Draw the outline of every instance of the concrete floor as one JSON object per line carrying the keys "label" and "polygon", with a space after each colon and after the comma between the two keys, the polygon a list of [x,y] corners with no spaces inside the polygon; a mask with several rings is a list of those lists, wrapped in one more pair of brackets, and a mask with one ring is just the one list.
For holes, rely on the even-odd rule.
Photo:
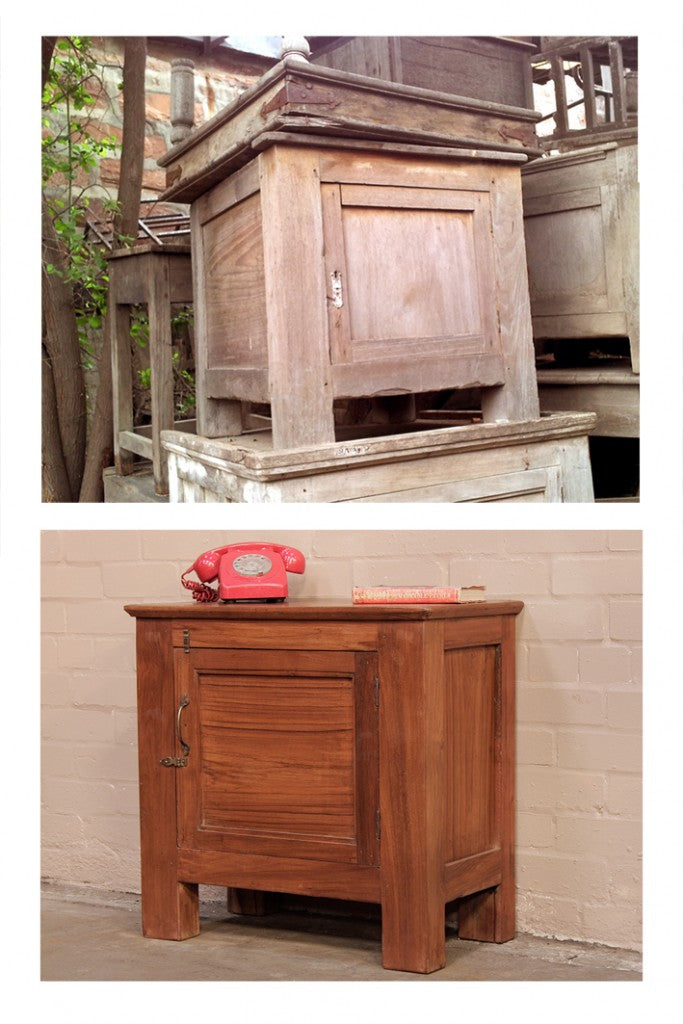
{"label": "concrete floor", "polygon": [[46,888],[42,899],[42,981],[128,980],[195,981],[414,981],[642,981],[640,955],[634,952],[574,942],[550,940],[524,935],[502,945],[459,940],[455,931],[447,928],[446,968],[427,976],[382,970],[379,920],[288,909],[260,918],[236,916],[215,902],[201,904],[201,933],[195,938],[181,942],[146,939],[141,936],[139,897],[105,895]]}

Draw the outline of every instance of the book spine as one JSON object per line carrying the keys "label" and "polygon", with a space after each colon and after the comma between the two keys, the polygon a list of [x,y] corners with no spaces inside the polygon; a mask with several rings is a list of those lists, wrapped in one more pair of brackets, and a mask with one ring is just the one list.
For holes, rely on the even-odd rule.
{"label": "book spine", "polygon": [[352,588],[352,601],[357,604],[380,603],[458,603],[461,599],[461,593],[460,588],[450,587],[434,587],[430,588],[408,587],[403,588],[395,587],[374,587],[370,588]]}

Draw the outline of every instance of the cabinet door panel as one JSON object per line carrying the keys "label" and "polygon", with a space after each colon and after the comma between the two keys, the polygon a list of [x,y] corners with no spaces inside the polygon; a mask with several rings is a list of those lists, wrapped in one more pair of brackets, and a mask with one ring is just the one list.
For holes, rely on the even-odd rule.
{"label": "cabinet door panel", "polygon": [[190,749],[187,766],[178,772],[180,845],[190,848],[259,853],[374,863],[371,820],[376,803],[376,771],[358,773],[358,765],[376,765],[377,723],[367,706],[374,704],[370,654],[340,652],[242,651],[195,650],[176,653],[176,684],[179,701],[185,694],[189,700],[183,719],[183,730]]}
{"label": "cabinet door panel", "polygon": [[330,329],[333,363],[360,362],[405,356],[422,359],[431,350],[448,358],[499,353],[500,346],[496,322],[496,289],[492,258],[489,198],[487,192],[450,189],[323,184],[327,269],[330,292]]}

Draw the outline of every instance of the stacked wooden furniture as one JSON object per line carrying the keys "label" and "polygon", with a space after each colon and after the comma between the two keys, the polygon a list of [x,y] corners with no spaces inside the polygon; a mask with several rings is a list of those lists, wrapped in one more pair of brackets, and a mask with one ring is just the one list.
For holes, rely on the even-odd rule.
{"label": "stacked wooden furniture", "polygon": [[[594,432],[600,436],[637,437],[639,433],[639,255],[637,140],[633,134],[630,140],[581,148],[532,162],[522,173],[526,243],[534,339],[562,343],[563,365],[537,371],[543,410],[568,409],[596,411],[598,418]],[[601,341],[627,338],[630,364],[615,365],[608,360],[582,368],[580,355],[572,368],[572,345],[592,343],[599,349]]]}
{"label": "stacked wooden furniture", "polygon": [[[528,490],[532,500],[556,500],[557,481],[569,500],[592,500],[586,437],[591,418],[553,416],[540,423],[525,262],[519,167],[535,149],[533,111],[467,99],[310,65],[290,58],[282,61],[234,103],[164,156],[168,186],[163,198],[191,203],[197,364],[197,438],[166,430],[161,442],[169,454],[170,500],[430,500],[485,500],[525,499],[518,475],[533,466],[541,471]],[[439,438],[439,459],[424,460],[425,432],[410,422],[409,396],[445,388],[480,388],[482,403],[472,430],[464,425]],[[401,422],[383,429],[395,442],[381,450],[368,441],[341,436],[335,422],[335,401],[361,396],[400,405]],[[474,449],[481,453],[474,476],[486,481],[478,499],[466,495],[471,469],[454,473],[453,456]],[[272,429],[256,437],[243,423],[244,402],[269,404]],[[338,489],[330,494],[329,473],[343,467]]]}
{"label": "stacked wooden furniture", "polygon": [[[598,416],[592,435],[602,438],[639,438],[639,219],[637,113],[637,40],[626,37],[556,40],[556,45],[533,58],[535,66],[548,66],[556,91],[555,131],[542,144],[554,154],[531,162],[521,170],[533,333],[539,348],[553,351],[554,360],[546,358],[537,365],[541,410],[591,410]],[[569,73],[581,87],[581,101],[568,102],[566,84]],[[569,110],[578,103],[584,113],[585,127],[573,127]]]}
{"label": "stacked wooden furniture", "polygon": [[357,36],[329,40],[319,45],[313,40],[312,63],[327,67],[433,91],[534,110],[532,77],[530,60],[537,47],[528,39],[504,37],[441,36],[397,37],[375,36]]}
{"label": "stacked wooden furniture", "polygon": [[515,935],[514,832],[514,632],[520,601],[459,605],[358,605],[318,603],[130,606],[125,610],[137,618],[137,649],[143,932],[148,937],[183,940],[199,933],[198,884],[230,886],[230,908],[257,913],[263,894],[283,892],[382,904],[382,964],[389,969],[429,974],[445,964],[445,903],[458,899],[459,937],[504,943]]}

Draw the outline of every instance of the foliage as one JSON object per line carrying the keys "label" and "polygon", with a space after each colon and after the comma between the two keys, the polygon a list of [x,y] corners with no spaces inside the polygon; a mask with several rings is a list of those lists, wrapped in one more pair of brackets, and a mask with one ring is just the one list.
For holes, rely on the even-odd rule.
{"label": "foliage", "polygon": [[[185,367],[182,353],[184,336],[193,325],[193,312],[191,308],[183,307],[174,311],[171,321],[172,335],[174,346],[172,358],[175,412],[179,419],[186,418],[195,411],[195,376]],[[146,311],[138,306],[132,310],[130,332],[131,338],[137,347],[142,350],[147,349],[149,342],[149,321]],[[148,412],[151,404],[151,370],[148,366],[137,370],[137,387],[141,394],[137,403],[139,407],[146,407]]]}
{"label": "foliage", "polygon": [[[88,364],[90,354],[89,333],[101,327],[106,308],[107,282],[106,260],[101,248],[89,245],[85,238],[86,218],[90,203],[87,193],[89,176],[104,156],[114,153],[117,147],[116,139],[103,132],[99,123],[93,116],[98,99],[104,92],[96,60],[91,53],[91,41],[85,37],[68,37],[57,41],[42,99],[43,113],[42,168],[43,187],[49,210],[65,255],[65,270],[61,272],[53,262],[47,262],[47,273],[61,273],[73,288],[79,337]],[[105,209],[113,210],[117,203],[104,199]]]}

